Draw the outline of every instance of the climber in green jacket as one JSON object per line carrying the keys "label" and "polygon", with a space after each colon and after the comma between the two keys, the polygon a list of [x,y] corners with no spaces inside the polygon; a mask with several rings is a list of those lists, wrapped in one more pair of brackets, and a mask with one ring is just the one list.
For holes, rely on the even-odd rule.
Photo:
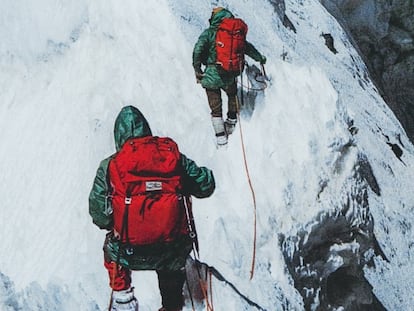
{"label": "climber in green jacket", "polygon": [[[233,14],[228,10],[221,7],[213,8],[210,20],[210,26],[202,32],[195,45],[193,51],[193,66],[197,80],[206,90],[209,105],[211,110],[212,122],[217,139],[217,145],[223,145],[227,144],[227,136],[232,133],[236,124],[238,110],[236,77],[242,72],[227,72],[223,70],[217,62],[216,41],[217,31],[224,18],[234,18]],[[245,47],[244,53],[262,64],[266,64],[266,58],[250,43],[246,40],[244,45]],[[221,89],[225,91],[228,97],[228,103],[227,118],[225,122],[223,120]],[[204,67],[204,72],[202,69],[202,64]]]}
{"label": "climber in green jacket", "polygon": [[[116,119],[114,130],[116,153],[101,161],[89,197],[89,212],[95,225],[101,229],[108,230],[104,246],[104,264],[110,276],[110,285],[113,290],[111,311],[125,310],[130,311],[138,310],[138,304],[131,287],[131,270],[156,270],[158,278],[163,307],[159,310],[166,311],[178,311],[182,309],[183,303],[182,290],[185,278],[185,263],[194,243],[189,234],[181,236],[176,240],[151,244],[137,247],[121,243],[119,233],[114,229],[115,213],[113,207],[114,202],[110,200],[114,192],[114,178],[110,173],[111,161],[117,158],[118,153],[127,142],[131,143],[132,139],[138,138],[153,137],[148,122],[139,110],[132,106],[123,107]],[[204,198],[210,196],[215,189],[215,183],[212,171],[205,167],[200,167],[192,160],[179,152],[177,171],[180,175],[182,198],[192,195],[198,198]],[[178,221],[180,226],[187,225],[186,218]],[[132,230],[133,223],[129,220],[126,231]],[[134,161],[133,157],[129,158],[129,162]],[[138,157],[143,153],[137,152]],[[132,201],[138,198],[132,197]]]}

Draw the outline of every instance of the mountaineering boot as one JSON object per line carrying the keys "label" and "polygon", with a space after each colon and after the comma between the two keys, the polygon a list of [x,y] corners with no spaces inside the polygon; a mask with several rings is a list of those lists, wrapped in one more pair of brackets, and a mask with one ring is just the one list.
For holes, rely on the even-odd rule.
{"label": "mountaineering boot", "polygon": [[227,135],[225,129],[224,122],[222,118],[223,117],[212,117],[212,122],[216,137],[218,146],[223,146],[227,144]]}
{"label": "mountaineering boot", "polygon": [[139,307],[138,302],[134,295],[133,286],[128,289],[119,291],[114,291],[113,293],[112,300],[113,298],[111,311],[138,311]]}
{"label": "mountaineering boot", "polygon": [[237,119],[233,119],[228,117],[227,118],[225,122],[225,128],[227,135],[231,135],[233,132],[235,128],[237,121]]}

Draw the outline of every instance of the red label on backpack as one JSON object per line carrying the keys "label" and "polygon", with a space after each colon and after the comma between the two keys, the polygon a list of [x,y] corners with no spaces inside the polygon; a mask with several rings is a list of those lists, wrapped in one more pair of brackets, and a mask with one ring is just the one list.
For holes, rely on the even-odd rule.
{"label": "red label on backpack", "polygon": [[132,245],[145,245],[160,242],[169,242],[184,234],[188,233],[185,211],[182,204],[184,198],[180,193],[182,189],[179,161],[180,155],[177,145],[172,139],[165,137],[150,137],[134,138],[127,141],[111,161],[109,165],[109,175],[113,192],[112,200],[114,223],[114,229],[120,234],[122,242],[126,242]]}
{"label": "red label on backpack", "polygon": [[240,73],[243,69],[244,65],[244,59],[246,36],[248,28],[242,19],[236,18],[224,18],[218,28],[215,41],[217,57],[216,58],[216,63],[220,65],[225,71]]}

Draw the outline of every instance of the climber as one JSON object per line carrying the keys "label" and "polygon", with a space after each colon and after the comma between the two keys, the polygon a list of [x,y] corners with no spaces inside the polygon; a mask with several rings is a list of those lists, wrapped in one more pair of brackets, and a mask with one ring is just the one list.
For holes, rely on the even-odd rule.
{"label": "climber", "polygon": [[116,119],[114,129],[115,143],[117,152],[100,163],[89,197],[89,212],[94,223],[101,229],[108,230],[104,245],[104,265],[108,272],[112,291],[109,311],[138,311],[138,303],[131,285],[131,270],[156,270],[162,302],[161,311],[180,311],[183,306],[183,286],[185,278],[185,263],[194,242],[194,234],[190,230],[188,213],[191,208],[190,196],[204,198],[210,196],[216,187],[212,171],[207,168],[197,166],[195,162],[179,152],[176,143],[170,138],[153,136],[147,121],[138,109],[132,106],[123,107]]}
{"label": "climber", "polygon": [[[233,131],[237,122],[237,115],[239,111],[237,99],[237,90],[236,77],[242,73],[244,65],[244,53],[262,64],[266,64],[266,57],[261,54],[253,45],[246,40],[247,26],[241,19],[235,18],[229,10],[221,7],[213,8],[211,16],[209,20],[210,26],[202,32],[195,45],[193,51],[193,66],[195,73],[197,83],[201,83],[202,87],[206,90],[208,101],[211,111],[212,123],[215,133],[218,146],[226,145],[228,137]],[[227,94],[228,100],[227,118],[225,122],[223,120],[221,89]],[[204,71],[201,69],[204,64]]]}

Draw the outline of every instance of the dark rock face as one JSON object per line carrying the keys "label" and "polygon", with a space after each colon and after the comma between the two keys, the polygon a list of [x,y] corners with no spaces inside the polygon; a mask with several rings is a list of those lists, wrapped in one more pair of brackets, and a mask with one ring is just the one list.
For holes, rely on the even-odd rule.
{"label": "dark rock face", "polygon": [[341,206],[337,206],[336,212],[319,214],[311,226],[306,226],[297,236],[281,237],[282,248],[288,269],[293,278],[295,286],[304,299],[305,310],[330,311],[338,310],[351,311],[381,311],[386,310],[372,291],[372,287],[365,278],[363,269],[373,265],[373,256],[380,256],[385,258],[373,233],[374,223],[369,210],[368,194],[373,192],[378,196],[381,192],[366,156],[360,154],[352,176],[351,175],[341,191]]}
{"label": "dark rock face", "polygon": [[269,1],[273,6],[280,19],[285,27],[291,30],[296,33],[296,29],[293,24],[289,19],[285,13],[286,6],[284,0],[269,0]]}
{"label": "dark rock face", "polygon": [[321,2],[333,16],[335,16],[338,20],[352,36],[366,62],[372,77],[380,90],[385,100],[402,124],[411,140],[414,141],[414,1],[400,0],[362,0],[358,1],[352,0],[321,0]]}
{"label": "dark rock face", "polygon": [[325,40],[325,45],[330,49],[332,53],[336,54],[338,53],[334,46],[334,39],[330,33],[322,33],[321,35]]}

